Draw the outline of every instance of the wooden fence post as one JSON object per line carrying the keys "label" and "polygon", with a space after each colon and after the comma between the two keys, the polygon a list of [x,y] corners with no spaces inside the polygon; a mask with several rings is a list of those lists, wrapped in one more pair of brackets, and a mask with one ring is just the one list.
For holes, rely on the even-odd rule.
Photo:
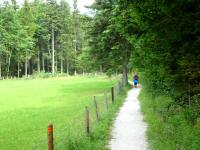
{"label": "wooden fence post", "polygon": [[48,150],[54,150],[54,144],[53,131],[53,126],[51,123],[48,127]]}
{"label": "wooden fence post", "polygon": [[111,90],[112,99],[112,103],[114,103],[114,99],[115,101],[114,96],[114,87],[112,87]]}
{"label": "wooden fence post", "polygon": [[96,114],[97,120],[99,120],[99,113],[98,106],[96,98],[96,96],[94,96],[94,103]]}
{"label": "wooden fence post", "polygon": [[105,99],[106,109],[108,112],[108,106],[109,108],[108,104],[108,100],[107,93],[105,93]]}
{"label": "wooden fence post", "polygon": [[86,111],[86,133],[89,134],[90,132],[90,119],[89,110],[88,106],[85,107]]}

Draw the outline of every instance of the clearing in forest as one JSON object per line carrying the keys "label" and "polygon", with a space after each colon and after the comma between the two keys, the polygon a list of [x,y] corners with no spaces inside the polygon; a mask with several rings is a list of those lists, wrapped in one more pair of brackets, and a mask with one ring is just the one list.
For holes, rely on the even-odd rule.
{"label": "clearing in forest", "polygon": [[[55,149],[66,149],[66,144],[72,142],[73,146],[78,148],[76,141],[84,143],[85,139],[81,136],[86,134],[84,128],[85,123],[85,105],[93,106],[93,95],[101,96],[105,91],[110,92],[110,89],[117,81],[102,77],[89,78],[77,77],[68,77],[70,78],[56,80],[48,79],[44,80],[40,79],[36,80],[4,80],[0,81],[0,146],[0,150],[16,150],[23,149],[27,150],[32,149],[40,149],[42,150],[47,149],[47,127],[49,123],[53,123],[55,131]],[[98,97],[99,107],[103,107],[103,100]]]}

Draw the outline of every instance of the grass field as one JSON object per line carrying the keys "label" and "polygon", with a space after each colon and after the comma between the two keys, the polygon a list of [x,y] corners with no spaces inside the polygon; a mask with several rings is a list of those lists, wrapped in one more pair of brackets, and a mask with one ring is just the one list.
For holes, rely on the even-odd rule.
{"label": "grass field", "polygon": [[[47,127],[49,123],[53,123],[55,130],[55,148],[60,150],[65,149],[90,149],[102,147],[102,144],[105,144],[105,135],[100,136],[99,142],[95,141],[95,134],[99,134],[98,130],[108,130],[101,133],[107,133],[109,128],[108,125],[110,124],[115,112],[120,105],[120,102],[115,106],[111,110],[98,126],[95,126],[96,122],[92,114],[92,129],[94,134],[89,137],[85,136],[85,132],[84,128],[85,122],[85,106],[87,105],[93,108],[93,96],[97,95],[99,106],[102,112],[101,116],[105,115],[104,103],[102,93],[106,92],[110,92],[110,88],[116,83],[116,80],[112,80],[100,77],[92,78],[74,77],[70,77],[66,79],[48,79],[44,80],[40,79],[36,80],[8,80],[0,81],[0,150],[20,150],[39,149],[43,150],[47,149]],[[91,113],[95,110],[91,109]],[[94,144],[89,142],[94,141]]]}

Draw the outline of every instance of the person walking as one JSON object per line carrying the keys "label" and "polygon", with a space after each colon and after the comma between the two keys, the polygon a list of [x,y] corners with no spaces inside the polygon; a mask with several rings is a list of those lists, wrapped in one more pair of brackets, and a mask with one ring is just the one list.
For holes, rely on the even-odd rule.
{"label": "person walking", "polygon": [[139,81],[139,77],[136,73],[133,78],[134,86],[136,89]]}

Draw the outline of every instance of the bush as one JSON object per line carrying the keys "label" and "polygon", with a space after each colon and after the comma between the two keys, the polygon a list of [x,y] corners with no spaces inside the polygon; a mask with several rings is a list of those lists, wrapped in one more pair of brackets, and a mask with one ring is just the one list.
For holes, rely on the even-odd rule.
{"label": "bush", "polygon": [[44,72],[39,72],[41,73],[36,72],[32,74],[29,78],[33,79],[42,78],[46,78],[59,77],[64,77],[68,76],[68,75],[64,73],[60,74],[62,73],[53,73],[55,74]]}

